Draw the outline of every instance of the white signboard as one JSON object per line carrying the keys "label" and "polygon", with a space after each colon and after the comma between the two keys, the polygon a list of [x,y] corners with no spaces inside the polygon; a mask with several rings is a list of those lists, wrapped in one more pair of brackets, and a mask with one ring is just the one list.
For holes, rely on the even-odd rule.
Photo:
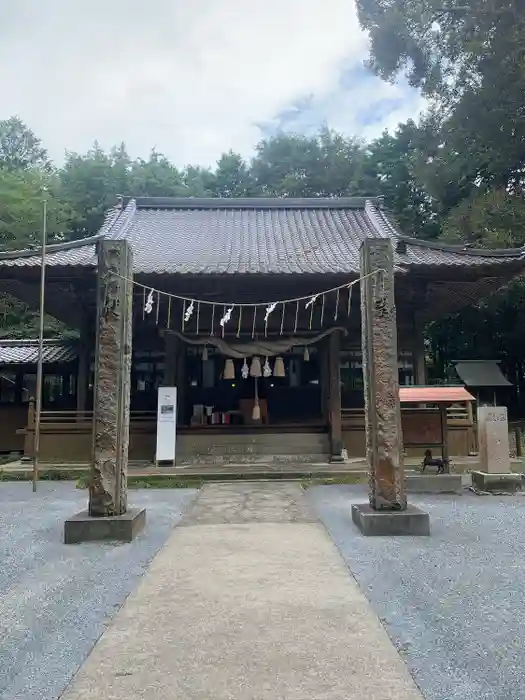
{"label": "white signboard", "polygon": [[156,463],[167,461],[175,463],[176,449],[177,400],[177,387],[159,387],[158,392],[157,427],[156,454]]}

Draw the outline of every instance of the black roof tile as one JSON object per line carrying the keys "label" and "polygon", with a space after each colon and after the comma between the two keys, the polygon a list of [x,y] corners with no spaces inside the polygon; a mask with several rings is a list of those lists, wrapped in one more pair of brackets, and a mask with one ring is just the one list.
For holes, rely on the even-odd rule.
{"label": "black roof tile", "polygon": [[[49,247],[47,263],[52,266],[90,266],[96,264],[96,241],[103,237],[128,240],[132,243],[135,273],[203,274],[357,274],[359,270],[359,248],[366,237],[389,237],[394,242],[396,267],[410,269],[421,267],[484,266],[507,260],[519,261],[524,258],[524,250],[486,251],[421,241],[403,236],[383,209],[380,200],[360,198],[321,199],[189,199],[140,198],[122,200],[118,208],[110,210],[98,237]],[[39,266],[40,258],[34,251],[0,254],[0,266]]]}

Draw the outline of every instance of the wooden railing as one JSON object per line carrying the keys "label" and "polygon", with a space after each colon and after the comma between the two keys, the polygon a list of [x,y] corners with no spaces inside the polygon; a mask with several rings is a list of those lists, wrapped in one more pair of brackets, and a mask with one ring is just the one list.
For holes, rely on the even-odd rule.
{"label": "wooden railing", "polygon": [[[87,460],[91,451],[93,416],[93,411],[63,410],[43,410],[41,414],[40,427],[40,452],[42,460],[73,461],[84,461],[75,459],[77,454]],[[155,433],[156,411],[132,411],[130,415],[130,423],[132,427],[130,434],[130,451],[141,453],[143,444],[148,445]],[[35,408],[34,401],[30,401],[28,405],[27,426],[18,432],[23,434],[24,444],[24,457],[27,461],[34,457],[35,423]]]}
{"label": "wooden railing", "polygon": [[[62,411],[53,411],[47,410],[41,412],[41,425],[58,424],[69,424],[81,422],[86,422],[91,423],[93,419],[93,410],[85,411],[70,410]],[[130,411],[130,421],[138,423],[156,421],[156,411]]]}
{"label": "wooden railing", "polygon": [[[472,424],[472,415],[468,408],[464,406],[451,406],[447,408],[447,422],[450,424],[457,424],[459,423]],[[364,424],[364,408],[341,408],[342,421],[351,424]],[[424,408],[417,408],[414,406],[401,409],[402,413],[407,412],[412,412],[417,411],[423,413],[435,413],[439,409],[430,407]]]}

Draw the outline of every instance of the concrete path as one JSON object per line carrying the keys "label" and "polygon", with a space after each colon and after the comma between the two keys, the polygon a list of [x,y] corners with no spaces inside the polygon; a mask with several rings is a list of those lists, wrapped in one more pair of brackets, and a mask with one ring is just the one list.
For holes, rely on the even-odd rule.
{"label": "concrete path", "polygon": [[128,599],[66,691],[62,700],[249,700],[325,700],[421,700],[421,696],[398,653],[346,567],[323,526],[317,522],[299,485],[284,483],[245,483],[205,485],[196,501],[149,568],[135,592]]}

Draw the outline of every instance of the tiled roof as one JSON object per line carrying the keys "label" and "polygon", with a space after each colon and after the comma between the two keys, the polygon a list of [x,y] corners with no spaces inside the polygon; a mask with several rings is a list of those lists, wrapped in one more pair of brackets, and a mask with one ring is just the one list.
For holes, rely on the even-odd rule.
{"label": "tiled roof", "polygon": [[[48,264],[54,266],[88,266],[96,263],[96,239],[103,237],[129,240],[133,247],[135,273],[206,274],[248,274],[252,273],[289,274],[357,274],[359,270],[359,251],[362,241],[368,237],[388,237],[392,239],[395,251],[395,263],[399,270],[422,267],[485,266],[506,261],[518,261],[524,258],[523,250],[482,251],[421,241],[403,236],[382,208],[379,200],[359,198],[323,199],[185,199],[141,198],[124,200],[119,209],[111,210],[98,237],[64,245],[50,246],[47,258]],[[17,266],[40,265],[39,257],[32,252],[21,254],[0,254],[0,265]]]}
{"label": "tiled roof", "polygon": [[460,379],[469,387],[475,388],[478,387],[493,387],[512,386],[511,382],[504,376],[499,365],[499,361],[477,360],[457,362],[455,366],[456,371]]}
{"label": "tiled roof", "polygon": [[[2,339],[0,342],[0,365],[36,364],[38,360],[39,348],[38,340],[8,340]],[[77,357],[77,351],[74,344],[70,342],[58,340],[45,340],[43,347],[43,363],[60,363],[74,361]]]}

